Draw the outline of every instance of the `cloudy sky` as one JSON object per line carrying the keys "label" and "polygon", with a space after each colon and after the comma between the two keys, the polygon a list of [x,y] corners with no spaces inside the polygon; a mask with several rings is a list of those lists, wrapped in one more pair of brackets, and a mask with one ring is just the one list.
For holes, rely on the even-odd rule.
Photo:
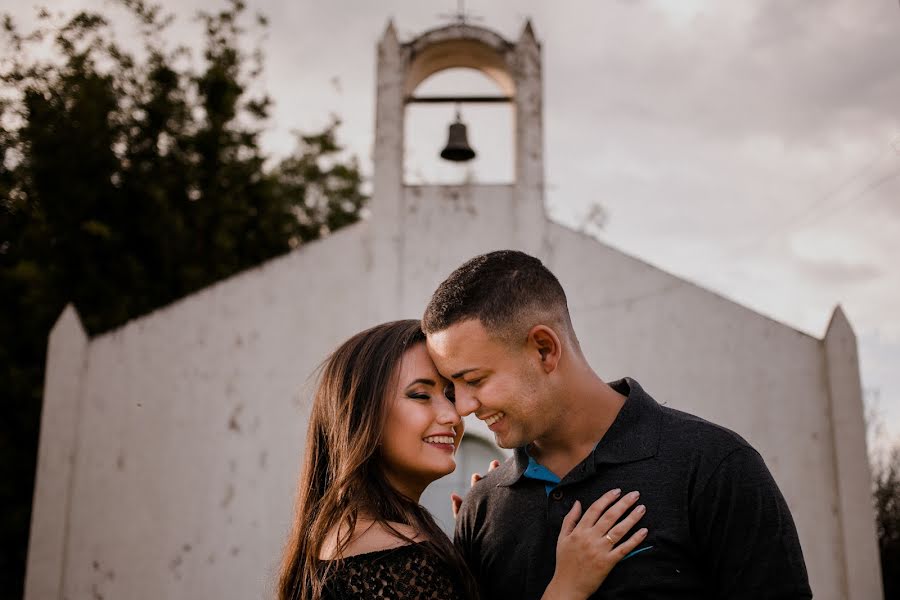
{"label": "cloudy sky", "polygon": [[[609,244],[812,335],[822,338],[835,305],[842,304],[858,335],[864,388],[874,401],[888,435],[900,438],[900,85],[900,8],[896,0],[609,0],[507,1],[467,0],[466,9],[482,24],[514,41],[529,17],[543,46],[548,211],[555,220],[588,231]],[[309,1],[247,0],[248,8],[272,19],[263,47],[268,57],[263,83],[277,103],[263,144],[276,157],[292,150],[292,131],[322,128],[334,114],[341,118],[340,139],[370,173],[374,115],[375,45],[391,18],[403,40],[448,21],[442,16],[456,11],[456,0]],[[507,107],[462,107],[479,158],[467,168],[442,165],[435,157],[444,142],[453,107],[414,106],[408,111],[408,181],[503,181],[511,178],[511,114]],[[479,74],[448,72],[428,80],[418,92],[496,92]],[[174,38],[198,39],[198,29],[188,19],[196,9],[217,4],[195,0],[163,3],[184,19],[172,31]],[[102,0],[47,0],[42,4],[55,9],[103,5]],[[30,2],[18,2],[7,9],[28,22]]]}

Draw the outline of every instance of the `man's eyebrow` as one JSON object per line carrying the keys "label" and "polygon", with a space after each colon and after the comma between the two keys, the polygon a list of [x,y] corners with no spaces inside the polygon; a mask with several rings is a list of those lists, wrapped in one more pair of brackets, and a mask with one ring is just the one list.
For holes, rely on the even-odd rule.
{"label": "man's eyebrow", "polygon": [[435,381],[427,378],[419,378],[409,383],[406,388],[412,387],[412,386],[420,383],[431,386],[437,385]]}
{"label": "man's eyebrow", "polygon": [[470,372],[478,370],[477,366],[472,368],[468,368],[453,374],[449,377],[452,379],[457,379]]}

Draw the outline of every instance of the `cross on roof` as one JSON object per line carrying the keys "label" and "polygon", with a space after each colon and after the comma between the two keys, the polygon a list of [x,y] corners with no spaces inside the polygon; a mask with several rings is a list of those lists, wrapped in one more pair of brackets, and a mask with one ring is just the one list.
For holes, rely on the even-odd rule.
{"label": "cross on roof", "polygon": [[465,0],[457,0],[457,11],[454,13],[446,13],[439,15],[439,19],[447,19],[455,21],[458,24],[465,24],[470,22],[483,20],[482,17],[477,17],[471,14],[466,13],[465,8]]}

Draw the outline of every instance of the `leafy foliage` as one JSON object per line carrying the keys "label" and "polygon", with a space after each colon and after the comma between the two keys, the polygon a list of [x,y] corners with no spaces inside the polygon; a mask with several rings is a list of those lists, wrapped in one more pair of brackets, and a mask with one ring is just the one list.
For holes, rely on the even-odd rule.
{"label": "leafy foliage", "polygon": [[[41,11],[38,30],[23,35],[9,16],[2,20],[6,48],[0,51],[0,305],[0,387],[4,392],[0,422],[0,503],[0,528],[6,550],[0,554],[0,584],[13,597],[21,597],[30,515],[47,334],[66,303],[74,302],[89,333],[101,332],[357,220],[366,201],[356,160],[344,158],[335,137],[337,122],[314,135],[299,135],[297,152],[272,166],[258,145],[272,103],[268,95],[253,95],[265,59],[260,51],[243,49],[247,18],[242,0],[230,0],[220,12],[198,14],[205,33],[201,65],[198,69],[186,47],[169,48],[164,36],[174,18],[142,0],[117,0],[139,30],[139,50],[127,50],[119,43],[107,16],[83,11],[67,18]],[[253,28],[266,28],[265,18],[257,16]]]}
{"label": "leafy foliage", "polygon": [[894,446],[885,459],[876,463],[874,471],[875,488],[873,493],[876,515],[876,523],[881,561],[885,600],[900,600],[900,540],[900,446]]}

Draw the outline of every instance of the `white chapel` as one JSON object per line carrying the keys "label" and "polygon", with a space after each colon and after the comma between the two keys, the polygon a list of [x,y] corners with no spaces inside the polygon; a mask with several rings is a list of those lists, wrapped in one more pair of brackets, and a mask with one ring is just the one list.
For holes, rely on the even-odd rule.
{"label": "white chapel", "polygon": [[[804,334],[548,219],[544,210],[543,97],[541,46],[530,23],[514,41],[480,26],[455,22],[402,41],[390,24],[379,41],[371,217],[97,337],[87,338],[74,306],[65,308],[50,336],[25,596],[27,600],[72,598],[235,599],[271,597],[280,553],[290,525],[315,368],[335,346],[355,332],[387,320],[419,317],[435,286],[466,259],[493,249],[518,248],[540,257],[563,283],[584,353],[603,379],[634,376],[656,400],[734,429],[761,452],[792,509],[817,600],[877,600],[882,598],[855,335],[843,312],[837,307],[823,340]],[[485,100],[509,102],[513,112],[514,181],[508,184],[408,185],[403,173],[405,115],[410,102],[443,100],[416,97],[416,89],[431,76],[449,68],[475,68],[496,83],[497,97]],[[465,491],[469,474],[502,454],[483,425],[470,422],[456,473],[436,484],[424,501],[449,528],[449,490]]]}

